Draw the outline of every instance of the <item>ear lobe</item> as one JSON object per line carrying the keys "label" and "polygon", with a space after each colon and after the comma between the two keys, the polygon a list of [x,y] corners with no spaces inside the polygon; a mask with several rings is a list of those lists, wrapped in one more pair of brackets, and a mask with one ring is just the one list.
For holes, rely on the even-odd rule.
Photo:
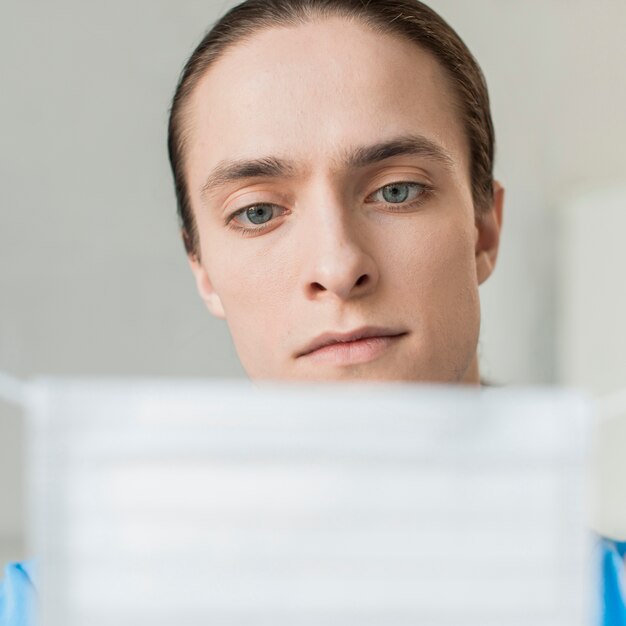
{"label": "ear lobe", "polygon": [[478,284],[482,284],[492,274],[496,264],[499,247],[504,198],[504,188],[495,180],[493,186],[493,200],[491,208],[476,219],[476,246],[475,250],[477,278]]}
{"label": "ear lobe", "polygon": [[188,254],[188,262],[195,279],[198,293],[205,304],[210,313],[216,317],[221,319],[225,319],[225,312],[220,299],[213,286],[206,270],[194,254]]}

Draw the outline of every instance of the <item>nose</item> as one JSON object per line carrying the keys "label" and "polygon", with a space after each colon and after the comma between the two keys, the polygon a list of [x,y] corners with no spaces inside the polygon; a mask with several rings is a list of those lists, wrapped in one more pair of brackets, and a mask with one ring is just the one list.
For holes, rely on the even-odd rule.
{"label": "nose", "polygon": [[307,228],[310,253],[304,274],[304,287],[307,298],[313,300],[333,295],[342,300],[365,296],[375,289],[379,279],[379,274],[377,264],[368,247],[363,224],[358,225],[358,217],[347,216],[341,209],[330,209],[315,211],[316,217],[308,221]]}

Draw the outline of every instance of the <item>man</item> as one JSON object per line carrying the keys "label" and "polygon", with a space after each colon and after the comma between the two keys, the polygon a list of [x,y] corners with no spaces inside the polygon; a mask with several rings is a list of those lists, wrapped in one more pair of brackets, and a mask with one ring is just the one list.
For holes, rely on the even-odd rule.
{"label": "man", "polygon": [[[478,288],[492,273],[496,263],[502,222],[504,190],[493,178],[494,137],[486,85],[478,65],[456,33],[434,12],[416,0],[248,0],[225,15],[199,44],[184,69],[172,105],[168,145],[176,186],[182,235],[200,296],[211,313],[227,321],[242,364],[251,378],[290,380],[393,380],[480,384],[477,346],[480,324]],[[626,623],[626,611],[619,594],[619,545],[604,543],[606,607],[604,625]]]}
{"label": "man", "polygon": [[493,133],[486,87],[478,66],[456,34],[433,12],[412,0],[397,2],[248,2],[233,10],[197,49],[186,68],[174,100],[170,126],[170,156],[175,174],[183,234],[200,295],[212,313],[227,320],[242,364],[252,378],[339,380],[358,379],[424,381],[479,384],[479,370],[476,352],[480,321],[478,286],[490,276],[497,259],[504,191],[493,179]]}

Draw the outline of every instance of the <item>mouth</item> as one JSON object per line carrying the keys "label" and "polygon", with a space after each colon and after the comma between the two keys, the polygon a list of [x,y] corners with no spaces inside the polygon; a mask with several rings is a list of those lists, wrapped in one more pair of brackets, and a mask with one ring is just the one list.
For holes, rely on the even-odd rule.
{"label": "mouth", "polygon": [[320,362],[324,362],[336,364],[350,364],[363,363],[376,359],[401,340],[408,332],[401,330],[376,327],[365,327],[346,333],[325,333],[317,337],[301,352],[297,354],[297,358],[305,358]]}

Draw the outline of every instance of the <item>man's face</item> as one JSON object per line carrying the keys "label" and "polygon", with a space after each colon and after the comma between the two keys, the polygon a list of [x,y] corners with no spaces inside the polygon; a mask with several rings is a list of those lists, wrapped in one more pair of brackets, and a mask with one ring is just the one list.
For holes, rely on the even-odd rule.
{"label": "man's face", "polygon": [[188,188],[199,234],[201,261],[190,260],[202,296],[213,313],[226,318],[243,367],[253,379],[478,381],[475,361],[480,321],[478,284],[487,278],[495,260],[501,207],[493,209],[484,223],[475,221],[469,173],[469,149],[450,84],[435,59],[414,44],[336,18],[295,27],[267,29],[231,49],[204,75],[191,97],[188,110],[189,138],[185,153]]}

